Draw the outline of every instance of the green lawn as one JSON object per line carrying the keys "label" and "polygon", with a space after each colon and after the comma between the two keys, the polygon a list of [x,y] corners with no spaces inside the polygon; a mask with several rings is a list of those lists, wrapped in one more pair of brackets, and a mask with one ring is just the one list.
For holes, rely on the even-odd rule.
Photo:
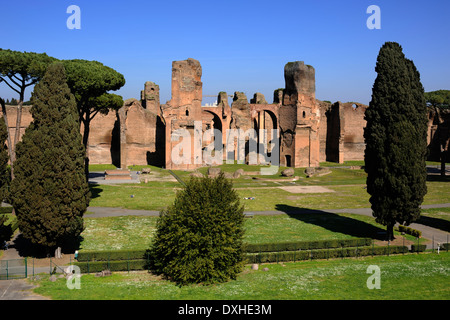
{"label": "green lawn", "polygon": [[[277,206],[284,205],[303,208],[322,209],[370,208],[369,196],[365,188],[365,174],[358,170],[335,168],[331,174],[315,178],[301,178],[297,181],[272,181],[275,179],[261,180],[245,176],[233,181],[234,187],[243,201],[246,210],[264,211],[271,210],[277,210]],[[131,209],[154,210],[159,210],[163,209],[172,203],[175,197],[176,191],[182,187],[178,182],[164,181],[152,181],[147,183],[114,185],[91,185],[92,198],[89,206],[98,207],[119,207]],[[428,191],[422,204],[450,203],[450,194],[447,181],[427,181]],[[323,186],[333,192],[325,193],[292,193],[279,188],[285,186]],[[187,173],[183,173],[183,179],[188,179]],[[255,200],[243,200],[252,196]]]}
{"label": "green lawn", "polygon": [[[319,210],[314,212],[294,215],[256,215],[252,218],[245,219],[245,231],[244,242],[255,244],[274,242],[304,241],[338,239],[369,238],[382,241],[383,237],[380,233],[385,231],[385,227],[375,222],[374,218],[355,214],[347,214],[343,213],[337,214],[323,212]],[[82,234],[81,250],[107,250],[130,249],[145,249],[149,247],[156,228],[157,217],[137,216],[124,216],[121,217],[91,218],[85,217],[85,229]],[[410,236],[406,236],[406,240],[416,240]],[[422,243],[427,239],[421,239]]]}
{"label": "green lawn", "polygon": [[[81,276],[81,290],[68,290],[65,278],[53,282],[47,281],[48,275],[36,283],[40,286],[33,290],[39,294],[51,297],[56,300],[182,300],[285,300],[342,300],[346,299],[409,300],[450,300],[450,253],[442,252],[438,255],[430,253],[328,260],[316,260],[293,263],[261,265],[259,270],[255,271],[248,267],[234,280],[224,283],[206,286],[200,285],[191,285],[181,287],[146,272],[118,272],[109,277],[97,278],[93,274]],[[370,275],[366,270],[371,264],[380,267],[380,289],[368,289],[367,282]],[[270,271],[262,271],[265,266]]]}

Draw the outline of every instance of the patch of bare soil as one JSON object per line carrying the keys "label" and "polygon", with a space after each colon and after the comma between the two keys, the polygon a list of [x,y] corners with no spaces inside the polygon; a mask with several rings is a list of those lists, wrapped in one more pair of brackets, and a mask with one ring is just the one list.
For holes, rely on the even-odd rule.
{"label": "patch of bare soil", "polygon": [[[416,243],[401,236],[396,236],[396,238],[392,241],[389,242],[389,245],[392,246],[403,246],[403,245],[407,246]],[[386,246],[388,245],[388,241],[380,240],[375,240],[374,244],[377,246]]]}

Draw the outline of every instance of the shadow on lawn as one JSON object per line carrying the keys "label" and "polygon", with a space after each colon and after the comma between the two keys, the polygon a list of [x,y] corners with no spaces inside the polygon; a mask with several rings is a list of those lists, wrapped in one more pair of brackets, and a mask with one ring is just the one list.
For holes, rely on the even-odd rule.
{"label": "shadow on lawn", "polygon": [[415,222],[421,224],[434,228],[439,229],[446,232],[450,232],[450,222],[446,220],[438,218],[430,217],[422,215],[421,216],[419,220]]}
{"label": "shadow on lawn", "polygon": [[103,187],[102,189],[101,185],[95,184],[89,184],[89,187],[91,195],[91,199],[94,199],[100,197],[100,193],[103,192]]}
{"label": "shadow on lawn", "polygon": [[292,218],[299,220],[305,223],[313,224],[324,228],[334,232],[345,234],[355,237],[364,238],[370,238],[378,240],[385,240],[385,230],[368,223],[359,220],[341,216],[337,214],[320,210],[309,209],[305,208],[300,208],[282,204],[276,204],[276,210],[284,212]]}
{"label": "shadow on lawn", "polygon": [[[12,243],[9,247],[15,249],[18,253],[20,257],[25,257],[42,258],[53,257],[55,248],[51,249],[38,245],[33,244],[30,240],[24,238],[22,234],[18,234]],[[72,254],[76,250],[80,250],[80,245],[83,240],[83,236],[79,236],[79,237],[70,241],[66,241],[62,246],[61,251],[64,254]]]}

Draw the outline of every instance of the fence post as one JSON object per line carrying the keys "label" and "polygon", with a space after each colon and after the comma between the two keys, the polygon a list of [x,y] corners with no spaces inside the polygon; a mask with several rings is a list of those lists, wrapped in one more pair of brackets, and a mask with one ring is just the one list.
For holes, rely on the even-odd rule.
{"label": "fence post", "polygon": [[25,257],[25,278],[27,278],[27,257]]}
{"label": "fence post", "polygon": [[6,279],[8,280],[9,273],[8,266],[8,260],[6,260]]}

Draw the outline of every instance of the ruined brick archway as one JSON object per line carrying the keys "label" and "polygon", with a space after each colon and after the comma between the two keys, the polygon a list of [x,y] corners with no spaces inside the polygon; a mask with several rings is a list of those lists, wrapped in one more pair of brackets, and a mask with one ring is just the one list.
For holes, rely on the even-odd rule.
{"label": "ruined brick archway", "polygon": [[202,126],[203,132],[212,129],[220,131],[221,135],[219,136],[214,136],[214,146],[215,150],[223,150],[223,144],[225,140],[226,128],[224,128],[221,117],[215,112],[210,108],[202,107]]}

